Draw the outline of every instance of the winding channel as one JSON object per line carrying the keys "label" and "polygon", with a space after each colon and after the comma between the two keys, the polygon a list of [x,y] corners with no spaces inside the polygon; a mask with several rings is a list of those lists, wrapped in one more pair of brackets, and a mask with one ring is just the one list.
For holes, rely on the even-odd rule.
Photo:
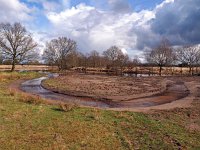
{"label": "winding channel", "polygon": [[50,77],[42,77],[36,79],[25,81],[25,82],[21,84],[20,89],[25,92],[31,94],[40,96],[41,98],[58,101],[73,103],[83,106],[95,107],[102,108],[143,108],[147,107],[156,106],[173,102],[173,101],[180,100],[189,95],[189,91],[185,85],[184,82],[178,81],[168,84],[166,89],[164,92],[151,96],[141,98],[133,99],[134,100],[116,102],[108,100],[102,99],[98,99],[87,97],[79,97],[62,94],[53,92],[42,87],[41,84],[42,81],[47,79]]}

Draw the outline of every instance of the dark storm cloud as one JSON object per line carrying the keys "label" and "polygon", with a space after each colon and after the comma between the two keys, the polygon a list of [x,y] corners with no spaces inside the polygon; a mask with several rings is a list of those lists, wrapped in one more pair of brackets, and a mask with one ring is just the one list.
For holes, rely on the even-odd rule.
{"label": "dark storm cloud", "polygon": [[154,33],[167,38],[171,41],[171,43],[175,45],[190,44],[199,44],[200,42],[200,0],[175,0],[174,3],[169,3],[160,8],[156,11],[155,18],[156,19],[152,20],[151,28]]}
{"label": "dark storm cloud", "polygon": [[155,46],[160,42],[159,40],[160,38],[156,35],[152,34],[152,32],[150,30],[138,29],[134,31],[136,33],[137,37],[137,43],[136,45],[137,49],[142,50],[144,50],[146,47],[151,48],[157,47]]}

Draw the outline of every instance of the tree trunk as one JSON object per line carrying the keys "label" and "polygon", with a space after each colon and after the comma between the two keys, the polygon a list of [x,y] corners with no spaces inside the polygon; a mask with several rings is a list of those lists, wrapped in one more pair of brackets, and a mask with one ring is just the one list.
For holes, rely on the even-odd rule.
{"label": "tree trunk", "polygon": [[162,72],[161,74],[162,70],[162,66],[159,66],[159,74],[161,77]]}
{"label": "tree trunk", "polygon": [[183,74],[183,67],[181,65],[181,77]]}
{"label": "tree trunk", "polygon": [[15,60],[12,61],[12,66],[11,71],[12,73],[15,69]]}
{"label": "tree trunk", "polygon": [[192,75],[192,66],[189,66],[189,75]]}
{"label": "tree trunk", "polygon": [[192,75],[194,75],[194,67],[192,67]]}
{"label": "tree trunk", "polygon": [[196,73],[198,76],[198,66],[196,66]]}
{"label": "tree trunk", "polygon": [[138,72],[137,67],[136,65],[135,72],[135,76],[137,77]]}
{"label": "tree trunk", "polygon": [[171,70],[171,74],[173,77],[174,73],[174,67],[172,65]]}
{"label": "tree trunk", "polygon": [[151,73],[151,69],[150,67],[148,74],[150,77]]}
{"label": "tree trunk", "polygon": [[122,77],[123,75],[123,66],[121,66],[120,73]]}

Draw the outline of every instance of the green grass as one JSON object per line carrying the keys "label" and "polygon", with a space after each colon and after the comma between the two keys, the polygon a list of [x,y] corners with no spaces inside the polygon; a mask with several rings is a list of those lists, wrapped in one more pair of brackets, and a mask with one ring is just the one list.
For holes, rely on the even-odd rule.
{"label": "green grass", "polygon": [[62,111],[59,106],[40,104],[31,104],[19,99],[24,99],[24,96],[19,94],[12,94],[8,89],[8,85],[17,79],[27,78],[33,78],[39,75],[35,73],[0,73],[0,149],[70,149],[74,150],[79,149],[180,149],[200,149],[200,132],[188,130],[187,125],[194,122],[200,126],[200,103],[197,99],[193,108],[181,109],[176,109],[168,111],[158,111],[154,113],[148,114],[129,112],[118,112],[86,108],[75,107],[67,111]]}

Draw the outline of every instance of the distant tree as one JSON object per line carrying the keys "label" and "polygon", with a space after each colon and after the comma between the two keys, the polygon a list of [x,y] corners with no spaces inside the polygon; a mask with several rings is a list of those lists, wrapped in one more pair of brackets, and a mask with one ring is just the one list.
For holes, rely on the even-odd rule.
{"label": "distant tree", "polygon": [[111,61],[112,64],[114,64],[117,60],[119,57],[119,56],[123,54],[121,50],[121,48],[120,50],[117,46],[113,46],[111,47],[107,50],[103,52],[103,54],[107,59]]}
{"label": "distant tree", "polygon": [[123,72],[123,68],[128,64],[129,59],[128,55],[123,53],[121,49],[116,46],[113,46],[111,47],[107,50],[103,52],[103,56],[108,60],[107,66],[108,68],[110,67],[116,71],[117,74],[118,68],[122,69],[121,70],[121,74]]}
{"label": "distant tree", "polygon": [[117,65],[120,67],[121,73],[122,74],[125,67],[128,66],[129,60],[129,56],[126,54],[121,53],[118,57],[117,61]]}
{"label": "distant tree", "polygon": [[94,50],[89,53],[89,57],[88,57],[91,67],[95,67],[93,68],[98,67],[100,66],[100,56],[98,52]]}
{"label": "distant tree", "polygon": [[3,63],[3,57],[1,49],[0,50],[0,65],[4,64]]}
{"label": "distant tree", "polygon": [[2,50],[2,54],[5,59],[11,61],[12,67],[11,71],[14,71],[16,63],[20,63],[20,62],[29,60],[33,58],[32,55],[33,57],[34,50],[37,46],[36,41],[35,43],[29,32],[27,32],[26,28],[19,23],[15,23],[12,25],[9,23],[1,23],[0,26],[0,49]]}
{"label": "distant tree", "polygon": [[51,65],[57,65],[60,71],[61,70],[67,69],[68,66],[67,61],[68,63],[67,59],[69,58],[68,55],[74,51],[76,51],[76,42],[72,40],[65,37],[59,37],[58,39],[54,39],[49,42],[46,43],[46,47],[43,54],[43,59],[44,57],[45,62]]}
{"label": "distant tree", "polygon": [[176,53],[178,61],[182,64],[180,65],[187,65],[189,68],[189,74],[193,74],[193,68],[194,66],[199,64],[200,62],[200,50],[198,46],[184,46],[176,50]]}
{"label": "distant tree", "polygon": [[79,54],[81,53],[77,51],[74,51],[70,52],[67,56],[67,58],[66,62],[70,68],[77,67],[79,66],[81,59],[81,55],[83,54]]}
{"label": "distant tree", "polygon": [[78,65],[80,67],[87,67],[87,56],[80,52],[76,53],[79,55],[77,55]]}
{"label": "distant tree", "polygon": [[8,65],[12,64],[11,60],[8,60],[4,59],[3,61],[3,65]]}
{"label": "distant tree", "polygon": [[134,57],[132,61],[133,65],[135,66],[139,66],[141,63],[141,61],[138,56],[134,56]]}
{"label": "distant tree", "polygon": [[22,64],[23,66],[24,64],[31,65],[41,65],[41,63],[37,60],[33,60]]}
{"label": "distant tree", "polygon": [[149,51],[146,51],[145,54],[146,61],[150,64],[153,64],[158,66],[159,68],[159,75],[163,74],[162,73],[162,67],[169,65],[170,65],[174,62],[175,56],[175,54],[168,41],[168,40],[163,39],[165,40],[163,40],[161,41],[160,45],[156,47],[156,48]]}
{"label": "distant tree", "polygon": [[138,66],[142,65],[141,64],[141,59],[140,61],[139,56],[135,55],[133,59],[131,65],[132,63],[132,69],[134,66],[135,70],[135,72],[134,70],[136,77],[138,73]]}

